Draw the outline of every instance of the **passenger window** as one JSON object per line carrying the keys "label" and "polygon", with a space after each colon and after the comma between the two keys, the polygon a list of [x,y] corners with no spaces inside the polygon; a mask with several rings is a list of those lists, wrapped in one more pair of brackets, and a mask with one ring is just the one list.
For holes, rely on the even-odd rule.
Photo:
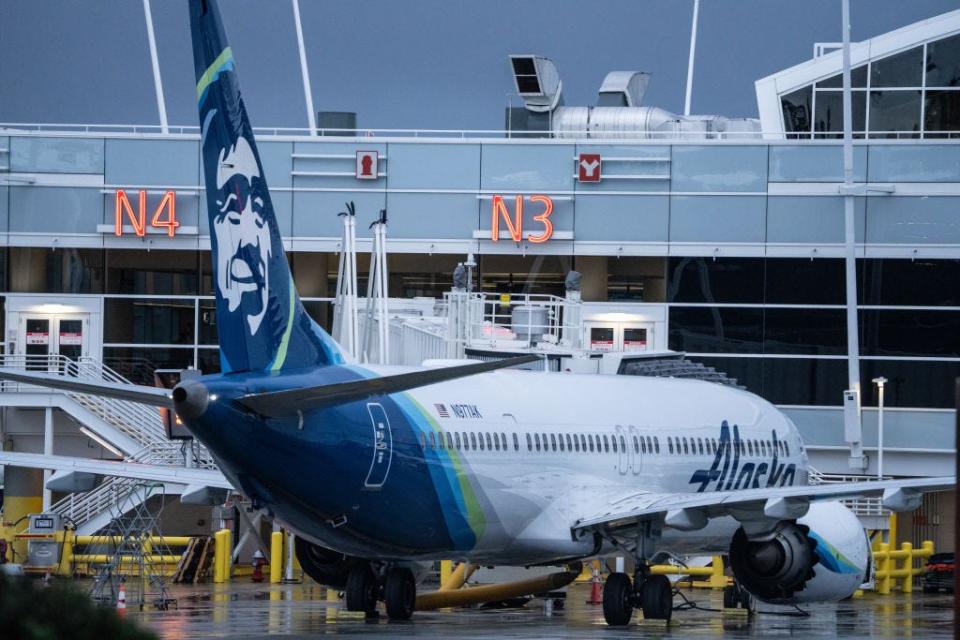
{"label": "passenger window", "polygon": [[690,451],[689,447],[688,446],[688,440],[685,436],[682,441],[683,443],[683,450],[685,455],[689,455]]}
{"label": "passenger window", "polygon": [[461,440],[459,431],[454,433],[455,445],[456,449],[459,450],[461,449]]}
{"label": "passenger window", "polygon": [[564,452],[565,451],[565,447],[564,436],[563,434],[558,434],[557,437],[560,452]]}
{"label": "passenger window", "polygon": [[514,448],[515,451],[519,451],[519,442],[518,437],[516,433],[513,433],[512,436]]}
{"label": "passenger window", "polygon": [[592,452],[594,451],[594,443],[593,436],[592,434],[587,436],[589,451]]}
{"label": "passenger window", "polygon": [[667,439],[668,449],[670,454],[674,454],[673,441],[672,437],[668,436]]}
{"label": "passenger window", "polygon": [[641,452],[643,453],[647,453],[647,446],[645,438],[642,435],[640,438]]}
{"label": "passenger window", "polygon": [[634,449],[636,454],[640,453],[639,443],[638,439],[636,435],[632,436]]}
{"label": "passenger window", "polygon": [[429,445],[431,449],[436,448],[435,437],[435,436],[434,432],[430,432],[428,438],[429,436]]}
{"label": "passenger window", "polygon": [[542,449],[541,448],[540,434],[534,434],[535,447],[538,452]]}
{"label": "passenger window", "polygon": [[498,434],[494,433],[493,436],[493,441],[494,449],[498,451],[500,450],[501,446],[500,440]]}
{"label": "passenger window", "polygon": [[426,448],[426,437],[425,433],[421,432],[420,434],[420,438],[421,448],[424,449]]}
{"label": "passenger window", "polygon": [[476,434],[472,432],[470,434],[469,433],[470,437],[471,448],[475,450],[477,449],[477,443]]}
{"label": "passenger window", "polygon": [[654,444],[655,453],[659,454],[660,452],[659,439],[656,435],[653,440]]}
{"label": "passenger window", "polygon": [[491,441],[491,437],[489,433],[485,434],[487,449],[492,451]]}
{"label": "passenger window", "polygon": [[581,451],[585,453],[587,452],[587,444],[586,437],[582,434],[580,434],[579,439],[580,437]]}
{"label": "passenger window", "polygon": [[526,439],[528,451],[532,451],[532,441],[531,434],[527,433],[526,435]]}
{"label": "passenger window", "polygon": [[551,450],[555,452],[557,449],[556,437],[555,434],[551,433],[550,436]]}
{"label": "passenger window", "polygon": [[507,451],[508,449],[508,443],[505,432],[500,434],[501,440],[501,446],[503,451]]}
{"label": "passenger window", "polygon": [[566,448],[568,452],[573,450],[570,433],[565,435],[566,444]]}
{"label": "passenger window", "polygon": [[581,451],[580,450],[580,443],[577,434],[574,434],[573,437],[574,450],[577,452]]}

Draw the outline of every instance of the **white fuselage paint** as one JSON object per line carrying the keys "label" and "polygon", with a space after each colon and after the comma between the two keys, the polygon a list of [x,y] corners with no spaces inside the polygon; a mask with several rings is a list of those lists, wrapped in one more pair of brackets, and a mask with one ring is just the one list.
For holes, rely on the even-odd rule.
{"label": "white fuselage paint", "polygon": [[[773,434],[786,445],[777,455],[777,467],[794,465],[795,475],[787,484],[808,484],[808,461],[796,426],[770,403],[751,393],[719,384],[693,380],[646,377],[510,371],[503,371],[435,384],[405,393],[431,416],[438,430],[451,437],[463,471],[480,490],[479,501],[487,525],[475,548],[463,554],[464,559],[510,564],[528,564],[593,553],[594,539],[572,540],[570,527],[580,518],[599,513],[624,498],[644,492],[663,494],[696,492],[700,485],[689,482],[697,470],[709,470],[715,459],[714,443],[719,443],[722,423],[728,423],[732,439],[735,424],[743,446],[738,458],[741,471],[746,463],[771,465]],[[679,553],[726,551],[738,522],[729,517],[713,519],[704,529],[687,533],[665,528],[660,547]],[[399,367],[368,367],[379,374],[399,373]],[[493,444],[493,433],[508,444],[487,447],[487,436]],[[569,450],[567,438],[589,443]],[[757,480],[762,488],[768,482],[769,472]],[[717,491],[717,483],[711,481],[704,491]],[[483,449],[471,442],[483,437]],[[440,437],[435,434],[434,447],[440,447]],[[641,445],[639,454],[635,449],[634,436]],[[656,442],[651,451],[646,442]],[[611,439],[617,438],[616,452]]]}

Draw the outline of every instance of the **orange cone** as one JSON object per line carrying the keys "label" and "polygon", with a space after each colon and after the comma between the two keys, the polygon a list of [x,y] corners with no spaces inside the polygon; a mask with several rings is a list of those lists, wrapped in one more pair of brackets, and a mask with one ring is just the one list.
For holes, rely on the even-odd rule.
{"label": "orange cone", "polygon": [[126,600],[125,587],[124,582],[121,582],[119,588],[117,601],[116,608],[121,614],[125,613],[126,607]]}
{"label": "orange cone", "polygon": [[597,605],[602,603],[602,584],[600,578],[599,572],[595,567],[593,570],[593,577],[591,581],[591,593],[590,598],[587,602],[587,604]]}

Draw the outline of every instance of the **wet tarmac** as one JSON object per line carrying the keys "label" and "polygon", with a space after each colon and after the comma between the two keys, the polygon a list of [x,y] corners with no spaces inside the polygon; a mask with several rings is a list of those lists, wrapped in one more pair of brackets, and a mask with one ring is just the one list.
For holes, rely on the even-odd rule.
{"label": "wet tarmac", "polygon": [[[491,610],[455,609],[416,613],[412,622],[390,623],[383,616],[369,621],[341,609],[341,602],[328,602],[326,590],[313,584],[269,585],[239,583],[231,585],[172,586],[172,595],[178,599],[178,609],[166,611],[128,609],[127,616],[138,620],[167,640],[194,638],[264,638],[277,635],[300,638],[324,635],[360,635],[367,637],[497,638],[504,637],[541,638],[686,638],[695,637],[896,638],[952,638],[954,624],[953,595],[899,594],[883,597],[870,594],[835,605],[812,605],[804,607],[809,616],[783,607],[760,606],[761,612],[753,617],[700,610],[677,610],[669,627],[662,622],[642,621],[638,614],[629,627],[616,629],[606,626],[600,606],[586,604],[590,585],[571,586],[565,605],[548,611],[542,600],[533,600],[523,608]],[[722,593],[698,589],[684,592],[700,607],[720,609]],[[683,601],[677,596],[675,606]]]}

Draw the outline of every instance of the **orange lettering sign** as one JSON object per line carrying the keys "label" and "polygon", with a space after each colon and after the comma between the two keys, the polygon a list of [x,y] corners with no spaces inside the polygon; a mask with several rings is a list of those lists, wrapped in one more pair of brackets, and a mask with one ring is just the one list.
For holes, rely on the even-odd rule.
{"label": "orange lettering sign", "polygon": [[[146,190],[139,190],[138,205],[137,211],[135,212],[126,191],[119,188],[116,192],[115,207],[115,221],[114,234],[119,237],[123,235],[123,226],[125,219],[131,224],[136,235],[142,237],[146,235]],[[176,195],[174,191],[166,191],[152,216],[150,225],[155,228],[166,228],[169,237],[174,237],[176,228],[180,227],[180,222],[176,218]]]}
{"label": "orange lettering sign", "polygon": [[[500,237],[500,220],[505,221],[511,240],[518,243],[523,239],[523,196],[519,195],[515,196],[515,207],[513,216],[511,216],[503,197],[498,194],[492,197],[491,217],[491,238],[492,242],[498,242]],[[529,233],[526,239],[532,243],[544,243],[552,237],[554,229],[550,216],[553,210],[553,200],[549,196],[537,194],[528,197],[530,203],[541,203],[545,209],[540,213],[533,216],[533,220],[543,225],[543,231],[537,234]]]}

